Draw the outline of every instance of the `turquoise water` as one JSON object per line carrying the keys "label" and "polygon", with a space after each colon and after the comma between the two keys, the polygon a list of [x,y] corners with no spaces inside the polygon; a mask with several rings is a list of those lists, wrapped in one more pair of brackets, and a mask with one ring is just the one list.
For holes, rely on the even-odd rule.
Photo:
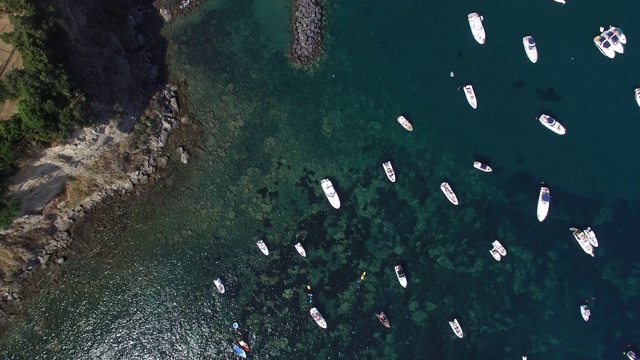
{"label": "turquoise water", "polygon": [[[256,359],[314,358],[319,359],[520,359],[608,359],[621,358],[627,344],[638,345],[640,270],[635,254],[639,250],[633,226],[639,221],[635,134],[640,128],[633,91],[640,83],[633,71],[640,58],[636,41],[640,34],[635,15],[640,6],[630,2],[569,1],[565,6],[552,2],[443,2],[436,5],[409,1],[329,4],[326,55],[312,73],[290,68],[285,57],[289,23],[288,1],[208,1],[200,13],[166,29],[175,46],[171,58],[174,73],[188,79],[191,99],[203,139],[188,167],[175,161],[171,174],[135,204],[120,209],[106,228],[81,227],[74,235],[97,249],[86,259],[74,258],[64,267],[65,287],[49,289],[33,305],[29,317],[2,340],[3,357],[44,359],[127,358],[172,359],[196,358],[233,359],[231,323],[238,321]],[[600,26],[619,25],[628,36],[626,52],[612,60],[601,55],[591,41]],[[567,229],[571,227],[593,226],[602,244],[593,259],[582,251]],[[482,47],[473,40],[465,16],[474,10],[484,15],[488,41]],[[550,216],[541,224],[534,215],[541,181],[550,186],[552,197]],[[323,177],[331,178],[344,204],[340,210],[331,209],[318,184]],[[552,114],[569,129],[563,138],[543,128],[534,118],[543,112]],[[305,285],[311,285],[315,304],[329,323],[323,331],[310,318]],[[523,53],[522,36],[534,35],[541,59],[532,65]],[[472,82],[479,100],[478,110],[471,110],[458,87]],[[493,239],[500,239],[510,253],[498,264],[488,253]],[[445,180],[451,183],[461,202],[456,208],[447,201],[437,187]],[[392,270],[395,264],[402,264],[410,281],[407,290],[400,287]],[[380,164],[391,159],[397,172],[397,183],[389,183]],[[463,340],[456,338],[446,322],[456,316],[465,332]],[[592,320],[584,323],[579,312],[580,303],[591,298]],[[395,120],[399,113],[411,118],[416,131],[406,133]],[[481,173],[470,166],[478,158],[494,167],[494,173]],[[384,329],[373,314],[383,308],[393,327]],[[272,251],[264,258],[254,243],[263,237]],[[211,280],[221,276],[228,292],[218,295]],[[300,240],[308,251],[306,260],[297,255],[292,245]]]}

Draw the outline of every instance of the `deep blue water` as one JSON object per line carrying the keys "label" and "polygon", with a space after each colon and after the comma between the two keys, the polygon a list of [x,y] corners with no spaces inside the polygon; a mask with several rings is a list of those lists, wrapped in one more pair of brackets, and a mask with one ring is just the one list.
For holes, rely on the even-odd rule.
{"label": "deep blue water", "polygon": [[[632,96],[640,84],[634,65],[640,63],[638,13],[640,5],[629,1],[596,2],[574,0],[563,6],[552,1],[426,2],[409,1],[327,2],[326,53],[312,73],[291,68],[286,60],[290,9],[287,0],[209,1],[199,13],[166,29],[175,46],[170,57],[174,73],[188,79],[191,104],[203,136],[190,166],[175,163],[172,172],[141,201],[122,209],[112,228],[77,233],[102,250],[87,259],[73,259],[65,268],[66,286],[47,290],[33,306],[30,316],[2,341],[5,357],[50,359],[119,358],[179,359],[188,358],[233,359],[231,323],[238,321],[256,359],[464,359],[608,359],[622,358],[627,345],[640,346],[639,320],[640,268],[636,259],[638,208],[636,133],[640,130],[640,111]],[[620,25],[629,40],[624,53],[612,60],[602,56],[592,42],[600,26]],[[582,251],[567,228],[593,226],[601,243],[594,259]],[[473,40],[465,17],[473,10],[483,15],[488,42],[481,46]],[[552,197],[550,215],[542,224],[535,218],[536,203],[541,181],[550,187]],[[339,210],[331,209],[318,184],[323,177],[331,178],[344,204]],[[311,285],[315,303],[330,325],[323,331],[311,319],[304,286]],[[542,113],[551,114],[568,128],[565,136],[555,135],[534,119]],[[532,34],[538,43],[539,61],[533,65],[525,56],[521,37]],[[488,255],[493,239],[500,239],[510,253],[498,264]],[[470,109],[459,87],[472,82],[479,100],[478,110]],[[451,183],[461,202],[457,207],[448,203],[438,188],[443,180]],[[392,270],[401,263],[410,281],[407,290],[399,286]],[[392,159],[399,180],[387,182],[381,163]],[[592,297],[592,320],[583,322],[578,306]],[[456,317],[465,331],[464,339],[456,338],[446,322]],[[415,132],[405,132],[394,119],[404,113],[414,124]],[[484,174],[470,167],[474,160],[485,160],[496,170]],[[383,308],[393,327],[384,329],[372,314]],[[217,295],[211,281],[219,276],[227,283],[227,294]],[[254,244],[263,237],[272,252],[265,258]],[[301,259],[292,246],[301,240],[309,256]]]}

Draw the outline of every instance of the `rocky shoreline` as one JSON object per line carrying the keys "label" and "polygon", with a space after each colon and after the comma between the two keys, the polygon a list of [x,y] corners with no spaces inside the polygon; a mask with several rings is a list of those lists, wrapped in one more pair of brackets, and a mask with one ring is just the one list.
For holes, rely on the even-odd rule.
{"label": "rocky shoreline", "polygon": [[307,66],[312,64],[322,55],[323,49],[324,11],[320,0],[293,0],[292,7],[292,21],[293,41],[289,50],[289,58],[296,66]]}

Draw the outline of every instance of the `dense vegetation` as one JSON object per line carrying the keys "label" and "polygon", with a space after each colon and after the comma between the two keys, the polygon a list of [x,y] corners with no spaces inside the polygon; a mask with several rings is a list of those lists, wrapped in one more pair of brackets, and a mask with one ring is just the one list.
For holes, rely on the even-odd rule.
{"label": "dense vegetation", "polygon": [[[11,99],[18,99],[18,113],[9,120],[0,121],[0,177],[5,178],[14,169],[18,158],[27,151],[67,136],[71,129],[78,125],[83,117],[83,96],[76,91],[63,67],[63,58],[61,51],[57,51],[56,40],[60,30],[54,21],[54,10],[46,0],[0,0],[0,11],[10,14],[10,20],[14,27],[14,32],[1,34],[3,40],[13,45],[22,55],[24,69],[14,69],[4,76],[0,84],[0,101]],[[13,218],[17,210],[17,204],[4,198],[0,199],[0,227],[6,226]]]}

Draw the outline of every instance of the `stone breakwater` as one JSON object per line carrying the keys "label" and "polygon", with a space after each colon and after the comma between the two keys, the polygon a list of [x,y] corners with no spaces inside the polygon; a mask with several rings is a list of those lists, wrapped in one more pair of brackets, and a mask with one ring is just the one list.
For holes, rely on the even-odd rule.
{"label": "stone breakwater", "polygon": [[293,39],[289,52],[289,57],[294,64],[301,66],[311,65],[323,52],[322,42],[323,38],[324,19],[323,10],[320,0],[293,0],[293,17],[292,21]]}

